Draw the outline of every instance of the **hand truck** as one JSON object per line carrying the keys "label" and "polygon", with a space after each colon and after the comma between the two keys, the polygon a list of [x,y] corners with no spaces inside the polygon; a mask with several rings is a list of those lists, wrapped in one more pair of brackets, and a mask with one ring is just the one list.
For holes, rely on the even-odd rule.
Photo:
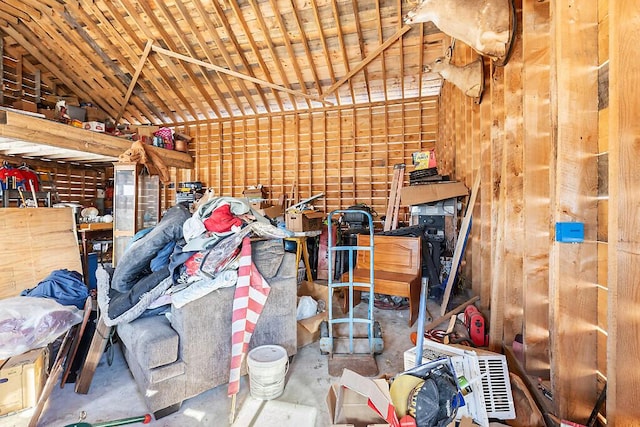
{"label": "hand truck", "polygon": [[[331,376],[341,376],[344,368],[350,369],[364,376],[374,376],[378,374],[378,367],[374,356],[381,353],[384,345],[380,325],[373,319],[374,297],[374,233],[372,216],[369,211],[349,209],[350,210],[334,210],[328,214],[328,295],[327,302],[328,320],[323,322],[320,327],[320,349],[322,354],[329,354],[328,370]],[[334,245],[332,232],[333,216],[346,213],[360,213],[366,216],[369,226],[369,246],[342,246]],[[370,266],[369,283],[354,282],[353,278],[354,260],[355,251],[369,251]],[[368,313],[366,318],[354,318],[353,295],[355,286],[362,288],[368,288],[369,293],[368,306]],[[341,289],[348,294],[349,301],[348,316],[343,318],[334,318],[332,297],[334,289]],[[336,255],[346,251],[348,258],[348,281],[336,281],[333,269]],[[344,324],[348,325],[348,337],[339,337],[333,328]],[[366,325],[367,337],[355,337],[355,325]]]}

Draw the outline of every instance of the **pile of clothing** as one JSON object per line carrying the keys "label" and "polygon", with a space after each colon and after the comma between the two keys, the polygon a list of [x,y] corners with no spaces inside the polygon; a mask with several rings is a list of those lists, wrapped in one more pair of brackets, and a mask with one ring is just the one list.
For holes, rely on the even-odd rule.
{"label": "pile of clothing", "polygon": [[290,232],[272,225],[270,221],[251,208],[245,200],[231,197],[218,197],[203,201],[192,215],[185,203],[179,203],[168,210],[156,227],[138,232],[113,271],[100,267],[96,273],[98,285],[98,303],[105,312],[105,323],[109,326],[131,321],[141,316],[161,314],[169,310],[171,304],[179,307],[220,287],[234,286],[237,280],[238,259],[243,238],[249,236],[278,239],[290,236]]}

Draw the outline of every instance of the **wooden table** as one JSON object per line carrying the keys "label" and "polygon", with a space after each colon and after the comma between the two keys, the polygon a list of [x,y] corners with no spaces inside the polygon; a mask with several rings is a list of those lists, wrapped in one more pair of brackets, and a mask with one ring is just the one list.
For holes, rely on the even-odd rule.
{"label": "wooden table", "polygon": [[311,237],[315,237],[321,235],[321,230],[315,230],[317,231],[295,232],[294,236],[285,238],[285,240],[290,241],[296,242],[296,268],[299,268],[300,259],[303,258],[306,272],[306,277],[308,282],[313,282],[312,270],[310,265],[308,249],[307,244],[307,239]]}
{"label": "wooden table", "polygon": [[92,223],[90,224],[80,224],[80,227],[77,231],[82,247],[82,254],[81,254],[83,274],[84,280],[86,285],[89,286],[89,278],[88,257],[90,252],[89,243],[98,242],[113,242],[113,229],[111,223]]}

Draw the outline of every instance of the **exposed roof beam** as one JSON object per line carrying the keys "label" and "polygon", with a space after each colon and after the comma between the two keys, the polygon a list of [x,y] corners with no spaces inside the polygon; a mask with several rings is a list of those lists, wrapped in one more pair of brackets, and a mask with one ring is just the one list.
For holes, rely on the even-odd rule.
{"label": "exposed roof beam", "polygon": [[[128,34],[130,29],[121,13],[113,10],[115,6],[113,1],[96,1],[95,6],[87,5],[83,7],[89,7],[100,22],[100,28],[107,31],[105,39],[115,41],[115,46],[119,46],[121,49],[114,49],[114,55],[119,60],[123,67],[132,67],[129,60],[122,54],[125,53],[131,58],[137,58],[138,54],[124,38],[122,34]],[[176,114],[182,117],[183,122],[188,120],[181,108],[174,112],[171,107],[165,101],[166,97],[165,90],[158,79],[140,79],[139,83],[144,89],[148,93],[156,100],[157,105],[164,110],[164,115],[158,115],[158,119],[163,123],[167,117],[175,123],[176,121]],[[141,47],[142,43],[134,32],[130,37],[136,47]],[[113,19],[109,19],[105,13],[106,11],[110,13]],[[105,10],[100,9],[99,4],[104,5]],[[150,62],[155,66],[156,64],[151,57]],[[152,117],[148,117],[148,120],[153,123]],[[86,3],[93,0],[81,0]],[[165,76],[159,71],[161,77]],[[116,28],[116,22],[120,27]],[[123,53],[119,52],[122,48]]]}
{"label": "exposed roof beam", "polygon": [[[283,21],[279,10],[277,5],[274,0],[270,0],[274,15],[279,28],[283,36],[283,40],[286,48],[295,73],[303,93],[308,94],[308,91],[305,84],[305,80],[303,76],[295,54],[287,33],[286,27]],[[309,108],[312,106],[307,98],[307,107]]]}
{"label": "exposed roof beam", "polygon": [[[186,51],[190,55],[195,57],[196,53],[186,36],[185,31],[181,29],[172,13],[168,9],[164,2],[158,2],[155,6],[160,9],[165,19],[170,25],[177,36],[177,40],[181,43]],[[192,69],[182,64],[187,73],[206,101],[209,108],[215,111],[216,107],[216,103],[200,80],[197,77]],[[218,99],[224,98],[224,94],[219,89],[216,83],[208,73],[203,73],[202,76],[210,88],[214,90]],[[242,112],[242,103],[235,94],[230,84],[224,76],[220,76],[222,81],[228,89],[228,92],[235,102],[238,110]],[[170,49],[174,50],[178,50],[177,44],[167,35],[164,35],[165,42]],[[232,110],[229,105],[228,111],[229,115],[234,116]],[[203,108],[202,113],[208,117],[208,111]],[[205,42],[204,51],[207,53],[208,49]],[[198,30],[197,34],[200,40],[202,37]],[[182,13],[183,7],[178,10]]]}
{"label": "exposed roof beam", "polygon": [[391,37],[384,43],[375,50],[362,61],[355,67],[345,76],[333,85],[322,94],[323,99],[335,90],[372,61],[382,52],[386,49],[392,44],[400,38],[408,31],[412,28],[409,26],[404,26],[399,30]]}
{"label": "exposed roof beam", "polygon": [[[320,36],[320,40],[323,48],[323,52],[327,67],[332,83],[336,83],[336,79],[331,60],[330,59],[329,52],[326,40],[323,29],[318,7],[315,0],[311,0],[311,3],[313,11],[316,24]],[[337,94],[336,99],[340,105],[339,94]],[[321,91],[321,87],[319,85],[318,90]]]}
{"label": "exposed roof beam", "polygon": [[151,50],[153,44],[153,40],[149,40],[147,43],[138,63],[126,94],[125,95],[121,108],[116,118],[116,122],[119,122],[125,110],[128,103],[130,97],[137,82],[139,76]]}
{"label": "exposed roof beam", "polygon": [[[350,70],[349,59],[346,51],[346,47],[344,41],[344,36],[342,30],[340,19],[340,15],[337,4],[336,0],[331,0],[332,9],[337,31],[337,38],[339,43],[346,74],[352,77],[355,73],[351,75]],[[345,79],[341,84],[335,83],[336,89],[343,83],[349,80],[349,86],[351,97],[351,104],[355,104],[355,94],[352,83],[349,79]]]}
{"label": "exposed roof beam", "polygon": [[[363,37],[362,30],[360,23],[360,17],[359,19],[357,0],[352,0],[352,4],[354,16],[354,21],[356,26],[358,38],[359,47],[360,55],[360,59],[364,59],[364,54],[365,50]],[[363,70],[365,78],[365,83],[367,94],[367,100],[370,104],[371,100],[371,93],[368,73],[366,68]]]}
{"label": "exposed roof beam", "polygon": [[[121,67],[117,65],[110,55],[113,51],[118,59],[123,58],[119,51],[124,48],[120,46],[113,46],[109,37],[96,37],[103,34],[94,21],[94,17],[89,14],[86,10],[95,10],[93,7],[86,9],[78,4],[73,3],[68,5],[69,9],[64,12],[65,19],[73,22],[83,40],[91,46],[98,55],[104,65],[99,64],[99,67],[110,71],[119,81],[125,87],[130,79],[123,71]],[[134,99],[133,103],[143,114],[149,117],[156,115],[159,119],[162,115],[154,103],[149,101],[145,94],[138,94],[138,99]],[[107,43],[104,49],[98,44],[96,38],[107,41]],[[128,61],[121,59],[122,67],[128,66]],[[78,18],[81,19],[86,28],[79,25]],[[72,15],[69,11],[73,11],[77,16]],[[118,112],[115,108],[111,113]],[[150,92],[153,97],[153,90]],[[88,33],[93,32],[93,35]]]}
{"label": "exposed roof beam", "polygon": [[[207,35],[211,36],[214,42],[228,67],[237,71],[236,67],[218,33],[217,29],[212,25],[207,13],[200,1],[195,1],[194,4],[204,23],[207,30]],[[195,36],[208,61],[214,64],[214,59],[212,56],[212,50],[208,47],[203,35],[200,31],[196,31]],[[257,106],[244,82],[239,81],[239,86],[254,114],[258,112]],[[235,94],[233,87],[225,75],[218,73],[218,76],[224,81],[226,86],[236,101],[243,116],[245,112],[242,103]],[[188,14],[181,2],[177,2],[176,5],[185,19],[189,19]]]}
{"label": "exposed roof beam", "polygon": [[[240,23],[250,44],[252,50],[259,64],[262,71],[269,82],[273,84],[273,79],[256,43],[240,8],[237,4],[237,2],[231,1],[230,5],[236,17]],[[280,111],[284,111],[284,108],[281,97],[279,96],[278,91],[273,88],[270,88],[279,107]],[[224,14],[220,9],[216,2],[213,2],[220,18],[222,22],[225,22],[225,18]],[[233,32],[226,29],[231,33]]]}
{"label": "exposed roof beam", "polygon": [[[214,7],[222,25],[233,45],[247,73],[255,77],[255,74],[251,71],[251,67],[240,45],[234,32],[218,2],[212,2],[213,7]],[[271,112],[271,109],[264,93],[258,85],[256,85],[256,91],[260,97],[267,112]],[[206,14],[203,17],[205,25],[213,27],[210,17]],[[197,8],[202,9],[202,6],[200,2],[196,2]],[[234,63],[234,67],[228,67],[236,72],[238,69]],[[279,99],[276,92],[273,89],[272,92],[277,99]],[[254,107],[257,113],[258,108],[256,104]],[[215,31],[211,31],[217,33],[217,28],[214,27]]]}
{"label": "exposed roof beam", "polygon": [[154,45],[152,48],[155,52],[171,57],[187,62],[193,63],[200,66],[218,71],[222,73],[228,74],[238,78],[245,79],[261,85],[269,87],[276,90],[282,91],[294,96],[298,96],[319,102],[329,105],[333,105],[332,103],[322,99],[322,98],[284,87],[250,76],[230,70],[189,57]]}
{"label": "exposed roof beam", "polygon": [[[184,105],[196,120],[198,119],[198,113],[191,104],[194,104],[207,119],[210,119],[209,113],[213,108],[214,102],[204,87],[191,68],[180,62],[181,67],[177,67],[172,61],[164,61],[167,66],[176,79],[174,84],[169,83],[174,90],[179,90],[178,85],[182,81],[181,88],[189,95],[190,101]],[[174,40],[158,17],[158,15],[149,2],[137,2],[136,4],[144,11],[148,19],[150,19],[154,28],[160,33],[160,37],[165,44],[171,49],[176,50],[178,46]],[[168,23],[174,27],[174,32],[176,32],[174,21],[166,16],[166,11],[163,6],[163,2],[154,3],[155,8],[161,11]],[[148,39],[154,39],[151,29],[144,25],[142,30]],[[132,15],[131,11],[136,9],[127,6],[128,13]],[[204,99],[207,103],[207,108],[200,99]],[[177,28],[177,32],[180,36],[183,32]],[[184,77],[185,73],[189,78],[187,81]],[[182,68],[184,73],[180,72],[178,68]],[[197,92],[193,89],[193,85],[197,88]],[[188,45],[184,47],[189,49]],[[131,3],[127,0],[126,3]]]}
{"label": "exposed roof beam", "polygon": [[[197,119],[197,114],[190,102],[173,83],[172,79],[165,70],[166,67],[178,82],[182,80],[183,74],[178,72],[174,66],[170,63],[163,67],[153,55],[149,55],[149,60],[160,76],[165,85],[171,89],[170,93],[175,96],[172,107],[181,114],[185,121],[187,120],[178,101],[182,102],[182,107],[192,115],[193,119]],[[147,39],[154,39],[146,23],[138,13],[131,1],[127,0],[119,0],[127,15],[131,17],[138,30],[129,26],[119,10],[111,11],[114,18],[119,20],[123,29],[134,42],[142,49],[146,42],[144,42],[138,37],[138,33],[143,34]],[[115,7],[115,1],[104,1],[108,7]],[[167,89],[163,89],[164,96],[169,96]]]}
{"label": "exposed roof beam", "polygon": [[[406,96],[405,89],[404,64],[404,54],[403,42],[402,38],[399,39],[400,49],[400,69],[399,73],[400,77],[401,95],[403,98]],[[400,31],[402,28],[403,19],[402,6],[403,0],[397,0],[397,12],[398,16],[397,23]],[[404,118],[404,114],[402,117]]]}
{"label": "exposed roof beam", "polygon": [[300,39],[306,54],[308,64],[314,80],[318,93],[321,93],[321,85],[318,77],[317,68],[314,63],[312,55],[310,51],[309,44],[305,32],[303,28],[297,11],[293,2],[293,0],[289,0],[290,2],[291,13],[292,13],[295,19],[297,29],[300,36]]}
{"label": "exposed roof beam", "polygon": [[[266,24],[261,10],[258,4],[252,1],[253,2],[249,2],[253,10],[258,22],[266,43],[268,47],[275,66],[278,71],[284,87],[290,87],[289,81],[276,52],[275,47],[271,38],[269,29]],[[297,110],[297,103],[295,97],[290,95],[290,99],[294,110]]]}
{"label": "exposed roof beam", "polygon": [[[384,38],[381,19],[380,0],[376,0],[377,23],[378,37],[378,41],[382,46]],[[382,68],[382,75],[384,95],[384,99],[388,98],[388,86],[386,70],[385,52],[381,52]]]}

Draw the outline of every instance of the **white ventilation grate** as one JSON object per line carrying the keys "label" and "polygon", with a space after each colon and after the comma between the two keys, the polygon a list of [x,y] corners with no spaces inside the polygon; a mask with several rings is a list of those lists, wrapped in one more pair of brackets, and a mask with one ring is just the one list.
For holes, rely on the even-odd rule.
{"label": "white ventilation grate", "polygon": [[[423,363],[445,357],[450,357],[455,370],[458,375],[464,375],[471,384],[473,392],[466,398],[467,406],[458,410],[458,418],[464,415],[471,416],[475,422],[482,426],[489,426],[488,418],[507,419],[515,419],[515,410],[512,395],[506,358],[504,355],[477,355],[471,347],[463,349],[442,344],[425,339],[423,346]],[[404,366],[405,370],[415,367],[416,353],[416,347],[406,350],[404,356]],[[473,380],[480,376],[480,381]],[[484,406],[487,411],[480,410]]]}
{"label": "white ventilation grate", "polygon": [[481,375],[488,374],[483,377],[481,381],[485,399],[485,403],[487,414],[489,418],[507,419],[514,419],[516,418],[514,405],[509,378],[509,373],[505,356],[499,355],[494,356],[490,355],[482,355],[478,357],[479,367]]}

